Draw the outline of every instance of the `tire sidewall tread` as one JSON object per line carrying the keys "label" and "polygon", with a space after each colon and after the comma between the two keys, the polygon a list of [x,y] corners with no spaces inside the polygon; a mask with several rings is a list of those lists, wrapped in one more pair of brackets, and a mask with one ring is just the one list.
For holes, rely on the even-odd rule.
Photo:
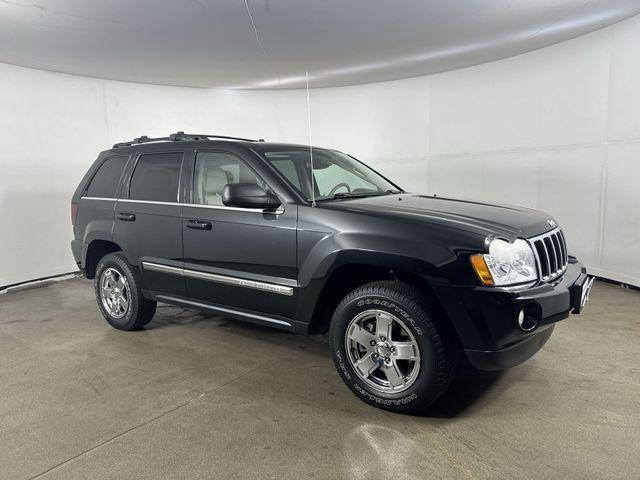
{"label": "tire sidewall tread", "polygon": [[[105,255],[98,263],[94,280],[94,286],[97,303],[100,311],[109,324],[117,329],[129,331],[135,330],[139,330],[150,321],[155,313],[156,306],[156,302],[145,298],[142,293],[138,274],[132,269],[123,253],[118,252]],[[105,309],[102,303],[100,292],[100,283],[103,271],[110,267],[114,268],[123,274],[127,279],[129,286],[129,308],[124,317],[117,319],[111,316]]]}
{"label": "tire sidewall tread", "polygon": [[[364,285],[352,291],[340,302],[334,313],[331,323],[329,339],[333,360],[340,375],[349,388],[360,398],[368,403],[381,408],[402,413],[418,413],[423,411],[445,392],[450,384],[455,371],[456,353],[452,334],[442,323],[436,322],[427,298],[419,289],[410,285],[394,281],[381,281]],[[346,356],[345,342],[344,337],[348,324],[355,315],[367,309],[375,309],[384,310],[402,319],[414,335],[420,349],[421,365],[418,377],[408,389],[396,394],[385,394],[374,390],[358,377]]]}

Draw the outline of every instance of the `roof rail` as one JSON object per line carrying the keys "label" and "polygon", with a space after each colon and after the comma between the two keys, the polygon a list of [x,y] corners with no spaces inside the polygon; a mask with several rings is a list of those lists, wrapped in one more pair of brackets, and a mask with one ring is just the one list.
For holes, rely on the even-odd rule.
{"label": "roof rail", "polygon": [[156,142],[173,141],[196,141],[200,140],[217,139],[235,140],[251,142],[264,142],[264,139],[259,139],[257,140],[230,136],[203,134],[185,134],[183,130],[165,137],[159,137],[153,138],[145,136],[138,137],[131,141],[118,143],[114,144],[112,148],[118,148],[140,144]]}

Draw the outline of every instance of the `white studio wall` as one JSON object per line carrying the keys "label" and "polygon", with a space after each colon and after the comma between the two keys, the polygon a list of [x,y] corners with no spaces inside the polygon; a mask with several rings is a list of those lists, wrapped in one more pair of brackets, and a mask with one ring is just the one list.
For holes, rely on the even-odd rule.
{"label": "white studio wall", "polygon": [[[523,205],[548,211],[564,226],[571,248],[595,274],[640,286],[640,195],[635,185],[640,175],[640,38],[640,17],[635,17],[605,29],[537,51],[486,64],[429,76],[368,85],[312,90],[312,143],[345,150],[380,170],[409,191]],[[163,135],[180,130],[264,138],[275,141],[308,143],[306,96],[302,90],[274,91],[214,90],[134,84],[70,76],[0,64],[0,138],[3,148],[0,154],[0,286],[71,271],[75,268],[69,247],[71,236],[69,200],[78,182],[99,151],[119,141],[142,135]]]}

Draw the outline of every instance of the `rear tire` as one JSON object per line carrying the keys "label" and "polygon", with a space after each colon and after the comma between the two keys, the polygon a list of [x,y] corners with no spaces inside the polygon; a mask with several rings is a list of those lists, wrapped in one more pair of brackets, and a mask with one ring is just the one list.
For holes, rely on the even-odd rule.
{"label": "rear tire", "polygon": [[95,292],[98,306],[102,314],[109,324],[115,328],[128,331],[139,330],[151,321],[155,313],[157,302],[144,298],[140,286],[140,281],[138,276],[128,263],[125,256],[120,251],[103,257],[98,264],[94,281]]}
{"label": "rear tire", "polygon": [[423,412],[447,390],[454,376],[457,357],[455,338],[445,322],[436,321],[436,317],[429,305],[429,300],[417,287],[393,281],[382,281],[368,284],[354,290],[343,299],[335,310],[330,327],[330,345],[335,365],[343,380],[353,393],[364,401],[379,408],[397,412],[414,414]]}

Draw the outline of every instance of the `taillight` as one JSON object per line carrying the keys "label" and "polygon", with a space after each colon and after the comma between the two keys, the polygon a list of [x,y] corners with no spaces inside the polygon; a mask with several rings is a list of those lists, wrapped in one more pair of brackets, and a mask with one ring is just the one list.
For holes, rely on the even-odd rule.
{"label": "taillight", "polygon": [[72,226],[75,226],[76,224],[77,217],[78,213],[78,204],[74,203],[71,203],[71,214]]}

